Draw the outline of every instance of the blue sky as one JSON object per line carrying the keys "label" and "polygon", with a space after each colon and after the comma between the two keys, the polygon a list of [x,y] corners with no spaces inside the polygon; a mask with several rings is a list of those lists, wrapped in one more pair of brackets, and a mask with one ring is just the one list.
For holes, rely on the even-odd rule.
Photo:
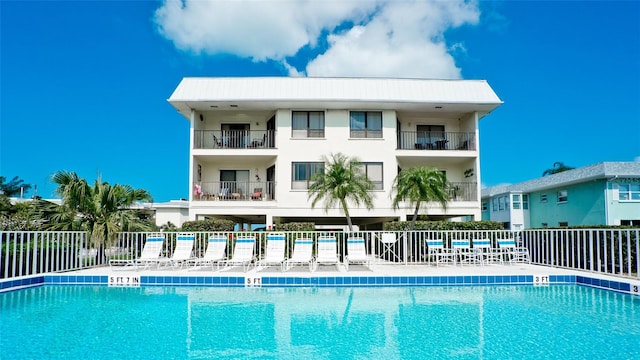
{"label": "blue sky", "polygon": [[312,1],[305,4],[294,1],[205,2],[107,1],[1,1],[0,6],[0,175],[10,178],[16,176],[37,187],[38,196],[53,197],[54,187],[49,178],[57,170],[75,171],[92,182],[99,175],[106,181],[147,189],[158,202],[188,196],[188,122],[165,101],[185,76],[369,76],[486,79],[505,104],[480,122],[482,184],[488,186],[536,179],[557,160],[576,168],[604,161],[640,161],[640,1],[512,1],[506,2],[408,1]]}

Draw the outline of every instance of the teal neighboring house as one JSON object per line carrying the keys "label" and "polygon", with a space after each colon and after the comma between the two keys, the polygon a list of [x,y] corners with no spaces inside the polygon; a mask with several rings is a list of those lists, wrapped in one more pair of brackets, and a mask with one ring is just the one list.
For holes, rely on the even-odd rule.
{"label": "teal neighboring house", "polygon": [[491,187],[482,189],[481,201],[482,207],[482,219],[505,223],[505,229],[518,230],[532,228],[539,228],[586,225],[627,225],[640,226],[640,162],[604,162],[559,173],[516,184]]}

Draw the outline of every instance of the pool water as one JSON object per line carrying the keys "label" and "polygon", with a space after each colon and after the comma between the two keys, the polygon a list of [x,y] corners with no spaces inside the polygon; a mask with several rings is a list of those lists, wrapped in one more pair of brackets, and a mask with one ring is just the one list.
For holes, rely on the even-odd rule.
{"label": "pool water", "polygon": [[0,294],[0,359],[149,359],[382,359],[423,359],[427,358],[492,359],[516,358],[521,359],[559,358],[570,359],[640,359],[640,298],[576,285],[542,287],[522,286],[460,287],[328,288],[218,288],[172,287],[115,288],[83,286],[45,286]]}

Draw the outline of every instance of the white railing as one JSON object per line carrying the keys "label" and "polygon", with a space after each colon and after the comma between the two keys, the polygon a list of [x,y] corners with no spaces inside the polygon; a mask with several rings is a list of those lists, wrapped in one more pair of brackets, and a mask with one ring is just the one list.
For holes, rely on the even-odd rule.
{"label": "white railing", "polygon": [[1,231],[0,236],[0,279],[52,272],[58,272],[81,269],[90,266],[96,266],[91,260],[85,262],[81,255],[86,246],[87,237],[85,232],[50,232],[30,231],[26,232],[16,231]]}
{"label": "white railing", "polygon": [[574,269],[632,277],[639,277],[640,261],[638,254],[640,254],[640,229],[568,229],[550,230],[527,230],[520,233],[522,245],[528,248],[530,252],[532,263],[557,267]]}
{"label": "white railing", "polygon": [[[376,265],[395,264],[425,264],[429,263],[426,241],[430,239],[443,239],[446,247],[451,248],[453,240],[470,240],[471,244],[476,240],[489,239],[493,248],[497,248],[498,239],[514,239],[518,244],[528,249],[532,264],[582,270],[591,272],[638,278],[640,267],[640,229],[564,229],[558,230],[545,229],[515,232],[507,231],[363,231],[350,233],[318,231],[310,232],[286,232],[285,258],[289,258],[293,253],[295,239],[302,237],[313,240],[313,254],[317,254],[318,238],[322,236],[336,237],[338,258],[342,262],[347,252],[347,239],[352,236],[364,239],[367,254],[376,260]],[[106,248],[97,248],[90,243],[88,235],[83,232],[12,232],[0,232],[0,279],[54,272],[61,272],[108,265],[108,259],[136,259],[140,255],[148,233],[121,232],[115,244]],[[256,238],[255,259],[264,258],[268,232],[196,232],[193,256],[200,257],[205,253],[208,239],[212,236],[222,236],[227,239],[226,257],[232,257],[235,240],[239,236],[252,236]],[[175,247],[177,232],[164,232],[165,240],[161,256],[170,257]]]}

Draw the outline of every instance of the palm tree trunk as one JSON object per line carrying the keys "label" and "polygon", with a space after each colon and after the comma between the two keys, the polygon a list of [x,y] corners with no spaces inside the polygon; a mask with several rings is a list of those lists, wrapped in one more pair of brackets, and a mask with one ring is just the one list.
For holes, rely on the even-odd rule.
{"label": "palm tree trunk", "polygon": [[413,230],[415,226],[416,220],[417,222],[418,213],[420,205],[420,201],[417,201],[412,220],[410,227],[410,230]]}
{"label": "palm tree trunk", "polygon": [[97,248],[96,256],[95,261],[96,264],[102,264],[103,259],[104,261],[105,251],[104,246],[103,244],[99,244]]}
{"label": "palm tree trunk", "polygon": [[348,209],[346,201],[343,199],[342,198],[341,202],[347,221],[350,233],[351,232],[353,231],[353,227],[352,223]]}

